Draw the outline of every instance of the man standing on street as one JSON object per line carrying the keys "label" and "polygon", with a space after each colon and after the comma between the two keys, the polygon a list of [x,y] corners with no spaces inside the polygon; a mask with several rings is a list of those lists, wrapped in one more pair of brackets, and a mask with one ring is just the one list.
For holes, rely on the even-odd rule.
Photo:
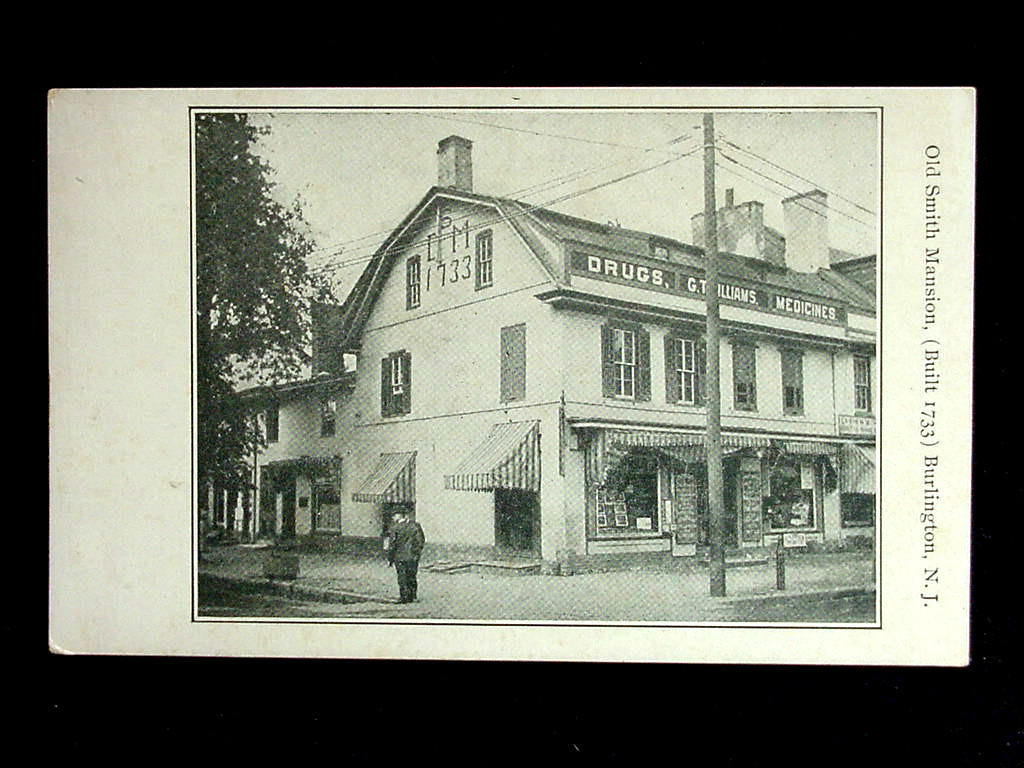
{"label": "man standing on street", "polygon": [[388,551],[388,560],[396,569],[401,603],[409,603],[417,600],[417,578],[418,564],[425,542],[425,538],[422,527],[405,510],[396,512],[391,528]]}

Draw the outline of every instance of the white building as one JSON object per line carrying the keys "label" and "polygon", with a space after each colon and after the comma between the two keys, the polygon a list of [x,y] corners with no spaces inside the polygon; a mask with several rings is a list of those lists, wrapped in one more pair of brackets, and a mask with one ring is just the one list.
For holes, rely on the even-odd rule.
{"label": "white building", "polygon": [[[259,459],[259,527],[267,534],[375,541],[396,504],[409,507],[423,526],[430,545],[450,556],[513,553],[582,567],[624,554],[695,555],[707,541],[704,380],[703,215],[694,216],[694,244],[577,218],[473,191],[471,142],[453,135],[438,144],[439,178],[374,255],[332,323],[321,358],[356,360],[355,371],[333,370],[304,382],[248,393],[267,402],[271,441]],[[783,533],[820,546],[855,539],[869,545],[875,531],[875,426],[878,403],[875,293],[830,265],[826,195],[817,190],[785,200],[786,235],[764,226],[761,202],[734,204],[730,190],[719,218],[721,262],[721,378],[726,512],[729,544],[739,548],[769,546]]]}

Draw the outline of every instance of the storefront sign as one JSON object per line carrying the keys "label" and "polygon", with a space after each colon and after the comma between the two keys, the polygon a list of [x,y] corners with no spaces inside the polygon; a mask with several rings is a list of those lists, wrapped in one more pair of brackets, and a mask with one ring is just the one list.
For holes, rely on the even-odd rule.
{"label": "storefront sign", "polygon": [[846,435],[869,436],[875,436],[876,430],[875,419],[871,417],[844,415],[837,415],[837,430],[839,434]]}
{"label": "storefront sign", "polygon": [[[661,292],[702,298],[706,293],[706,280],[700,273],[687,271],[672,264],[639,258],[629,259],[614,258],[574,252],[571,258],[571,272],[589,278]],[[846,323],[845,307],[781,292],[752,284],[722,282],[718,285],[719,298],[725,303],[771,313],[792,316],[823,323],[841,325]]]}
{"label": "storefront sign", "polygon": [[760,543],[762,534],[761,519],[761,508],[762,504],[760,479],[759,472],[753,471],[743,472],[740,479],[742,525],[742,541],[752,543]]}

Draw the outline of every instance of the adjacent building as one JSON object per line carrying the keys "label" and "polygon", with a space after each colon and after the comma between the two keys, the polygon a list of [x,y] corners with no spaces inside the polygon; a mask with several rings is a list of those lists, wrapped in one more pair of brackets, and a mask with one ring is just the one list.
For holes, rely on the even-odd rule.
{"label": "adjacent building", "polygon": [[[257,459],[258,510],[253,525],[264,535],[376,540],[396,507],[408,508],[421,523],[432,546],[453,557],[506,554],[581,565],[629,552],[668,557],[700,555],[709,540],[705,456],[704,214],[693,217],[693,243],[603,224],[473,191],[471,142],[453,135],[438,144],[438,184],[429,189],[373,256],[343,305],[321,322],[318,363],[310,380],[248,393],[261,406],[269,445]],[[763,548],[785,535],[789,544],[871,542],[876,527],[875,440],[879,390],[874,283],[831,266],[827,195],[815,190],[783,200],[786,233],[765,226],[762,202],[735,203],[731,190],[717,215],[721,248],[721,380],[727,543],[735,548]]]}

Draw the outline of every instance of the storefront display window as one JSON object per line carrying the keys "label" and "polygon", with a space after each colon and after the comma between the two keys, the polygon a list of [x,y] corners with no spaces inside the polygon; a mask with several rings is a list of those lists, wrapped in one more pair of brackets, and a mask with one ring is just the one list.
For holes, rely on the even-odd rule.
{"label": "storefront display window", "polygon": [[811,479],[814,475],[812,463],[801,464],[799,460],[782,458],[771,469],[769,478],[769,495],[764,498],[764,517],[766,526],[769,532],[813,529],[815,525],[814,493]]}
{"label": "storefront display window", "polygon": [[658,458],[656,454],[645,452],[633,452],[626,456],[611,474],[605,486],[598,488],[597,509],[597,530],[602,534],[658,531]]}

